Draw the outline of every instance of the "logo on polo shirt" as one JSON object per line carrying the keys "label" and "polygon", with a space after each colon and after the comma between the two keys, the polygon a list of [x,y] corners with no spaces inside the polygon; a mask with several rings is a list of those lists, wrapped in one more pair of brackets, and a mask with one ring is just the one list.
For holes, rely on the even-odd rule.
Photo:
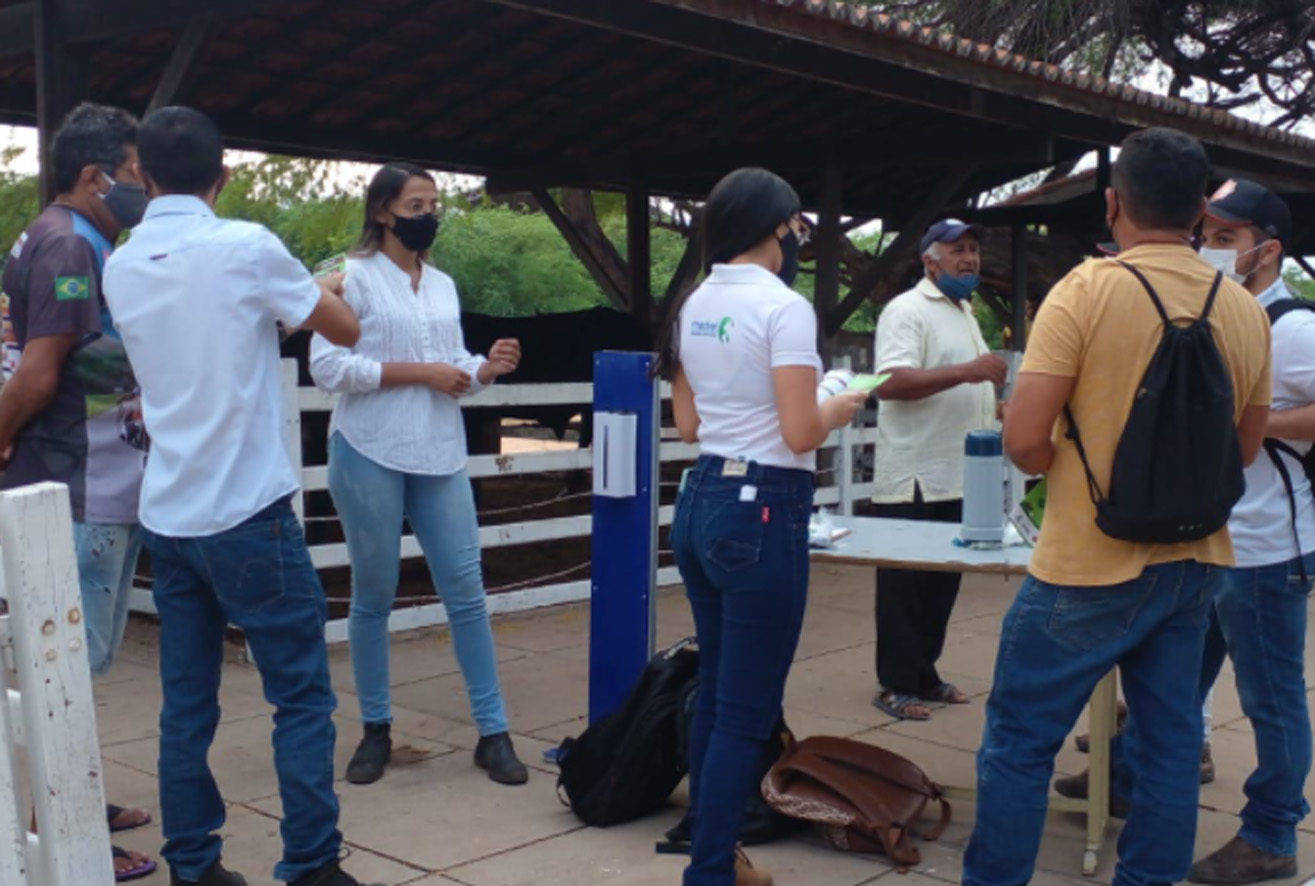
{"label": "logo on polo shirt", "polygon": [[90,295],[89,277],[57,277],[55,283],[55,292],[57,301],[88,300]]}
{"label": "logo on polo shirt", "polygon": [[728,343],[730,339],[730,331],[734,326],[734,320],[729,315],[717,321],[701,320],[696,320],[691,323],[690,332],[691,337],[702,337],[715,338],[722,343]]}

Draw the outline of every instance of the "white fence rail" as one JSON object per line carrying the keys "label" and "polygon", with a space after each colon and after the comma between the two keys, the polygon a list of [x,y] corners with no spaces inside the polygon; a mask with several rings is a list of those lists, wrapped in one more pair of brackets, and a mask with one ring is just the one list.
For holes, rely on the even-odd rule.
{"label": "white fence rail", "polygon": [[[0,691],[6,700],[0,706],[0,886],[109,886],[114,880],[104,803],[102,772],[67,489],[47,483],[0,494],[0,548],[4,554],[4,592],[10,611],[0,618]],[[28,834],[29,809],[34,807],[38,833]]]}
{"label": "white fence rail", "polygon": [[[304,519],[305,494],[327,490],[327,467],[302,463],[302,415],[331,411],[337,397],[313,387],[299,387],[296,361],[283,360],[285,445],[302,478],[303,494],[293,501],[298,515]],[[854,501],[870,498],[873,484],[853,482],[856,449],[876,443],[876,427],[859,427],[833,432],[823,451],[834,451],[832,467],[820,472],[815,503],[850,515]],[[592,533],[590,515],[536,518],[530,506],[524,520],[480,527],[479,535],[482,548],[491,549],[587,537]],[[592,455],[587,449],[470,456],[466,470],[473,479],[530,475],[592,468]],[[498,407],[575,405],[593,402],[593,385],[589,383],[494,385],[462,401],[467,407]],[[496,614],[588,599],[591,588],[589,579],[565,581],[490,594],[488,608]],[[397,609],[390,618],[390,630],[395,631],[446,623],[446,614],[441,602]],[[350,561],[344,543],[312,545],[311,560],[320,569],[348,566]],[[659,456],[662,463],[688,461],[697,457],[698,446],[667,440],[660,444]],[[326,634],[330,642],[346,641],[346,621],[338,618],[329,622]],[[414,536],[404,536],[399,555],[405,560],[423,556]],[[676,568],[659,568],[656,582],[659,587],[680,582]],[[134,600],[134,609],[154,611],[148,592],[138,590]],[[674,512],[669,504],[658,509],[660,526],[669,526]],[[663,384],[662,400],[670,399],[669,387]]]}
{"label": "white fence rail", "polygon": [[[826,446],[835,452],[833,468],[821,475],[815,502],[849,515],[854,501],[871,497],[872,484],[853,482],[855,448],[875,443],[875,428],[847,428],[833,433]],[[305,494],[327,489],[327,469],[323,466],[303,466],[301,442],[302,414],[332,410],[337,397],[312,387],[298,387],[295,361],[284,360],[286,444],[296,466],[300,469]],[[467,473],[473,478],[520,476],[545,472],[589,469],[593,463],[589,450],[470,456]],[[586,515],[542,518],[480,527],[480,542],[486,550],[532,543],[589,537],[592,517]],[[593,384],[495,385],[462,402],[472,407],[571,405],[592,402]],[[585,579],[493,594],[489,598],[490,612],[505,612],[588,599],[591,583]],[[441,602],[396,610],[390,618],[390,629],[399,630],[443,623],[447,620]],[[318,569],[350,565],[344,543],[313,545],[311,556]],[[659,447],[662,463],[693,460],[697,455],[698,446],[664,440]],[[414,536],[403,537],[400,554],[403,560],[422,556]],[[345,620],[333,620],[327,628],[330,643],[346,639]],[[679,577],[673,566],[659,569],[658,586],[678,583]],[[659,525],[668,527],[674,514],[672,505],[659,507]],[[669,399],[669,391],[664,385],[663,400]]]}

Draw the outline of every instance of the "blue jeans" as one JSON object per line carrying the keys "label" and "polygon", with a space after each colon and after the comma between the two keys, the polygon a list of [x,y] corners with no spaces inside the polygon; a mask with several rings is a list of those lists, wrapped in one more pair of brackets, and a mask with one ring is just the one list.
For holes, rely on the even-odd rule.
{"label": "blue jeans", "polygon": [[700,653],[699,686],[690,737],[690,786],[692,817],[691,861],[684,874],[684,886],[729,886],[734,883],[734,852],[746,799],[756,788],[764,748],[780,712],[786,679],[793,659],[803,621],[809,577],[807,528],[812,504],[813,474],[748,463],[745,476],[723,476],[724,459],[703,455],[689,474],[678,500],[670,539],[693,613]]}
{"label": "blue jeans", "polygon": [[1233,660],[1237,689],[1244,714],[1250,719],[1255,737],[1258,765],[1243,787],[1248,802],[1242,811],[1241,837],[1255,847],[1278,856],[1297,854],[1297,825],[1310,811],[1302,791],[1312,764],[1312,739],[1304,667],[1308,599],[1315,574],[1315,553],[1305,557],[1307,578],[1303,580],[1300,559],[1263,567],[1226,569],[1214,595],[1216,642],[1207,642],[1202,678],[1203,690],[1213,685],[1226,655]]}
{"label": "blue jeans", "polygon": [[1131,810],[1120,840],[1114,886],[1147,886],[1181,881],[1190,869],[1198,808],[1202,720],[1199,690],[1200,666],[1210,595],[1223,570],[1187,560],[1148,567],[1137,579],[1110,587],[1058,587],[1028,575],[1004,621],[982,746],[978,755],[978,795],[975,827],[966,852],[963,881],[966,886],[1021,886],[1031,880],[1043,829],[1055,757],[1099,680],[1117,664],[1130,714],[1156,726],[1140,732],[1135,750],[1129,746],[1129,764],[1135,773]]}
{"label": "blue jeans", "polygon": [[367,723],[391,723],[388,622],[398,587],[403,517],[409,522],[426,559],[433,580],[446,609],[458,663],[463,674],[474,720],[482,737],[509,731],[498,675],[496,656],[484,589],[476,511],[470,481],[464,470],[448,476],[409,474],[387,468],[357,452],[340,434],[333,434],[329,449],[328,485],[341,520],[352,567],[352,594],[349,615],[349,642],[362,719]]}
{"label": "blue jeans", "polygon": [[94,675],[101,676],[108,672],[121,646],[129,609],[135,573],[141,545],[141,532],[137,525],[75,523],[74,536],[90,669]]}
{"label": "blue jeans", "polygon": [[333,786],[334,727],[330,717],[337,704],[330,680],[324,635],[327,607],[323,591],[289,500],[285,497],[234,528],[209,537],[177,538],[145,533],[155,575],[154,596],[160,619],[160,662],[164,699],[160,720],[159,779],[164,845],[162,854],[181,879],[198,880],[221,856],[225,805],[206,759],[220,717],[219,692],[226,624],[242,628],[262,679],[265,697],[274,708],[273,751],[284,816],[280,827],[285,853],[273,872],[277,879],[291,882],[338,858],[342,838],[337,828],[339,805]]}

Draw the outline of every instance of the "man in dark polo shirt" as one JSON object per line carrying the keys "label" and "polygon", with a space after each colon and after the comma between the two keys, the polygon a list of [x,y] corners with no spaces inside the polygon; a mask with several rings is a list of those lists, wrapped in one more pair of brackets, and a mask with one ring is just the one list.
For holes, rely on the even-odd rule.
{"label": "man in dark polo shirt", "polygon": [[[120,109],[84,103],[69,114],[55,137],[51,152],[58,196],[20,236],[11,249],[0,282],[0,304],[4,310],[4,385],[0,392],[0,488],[8,489],[48,480],[67,484],[70,493],[89,665],[94,674],[106,674],[122,640],[140,543],[137,509],[147,447],[137,383],[101,293],[101,270],[122,231],[138,223],[147,201],[137,170],[137,120]],[[115,849],[115,871],[119,880],[148,875],[157,865],[142,855]],[[149,823],[147,812],[110,806],[107,813],[112,831]]]}

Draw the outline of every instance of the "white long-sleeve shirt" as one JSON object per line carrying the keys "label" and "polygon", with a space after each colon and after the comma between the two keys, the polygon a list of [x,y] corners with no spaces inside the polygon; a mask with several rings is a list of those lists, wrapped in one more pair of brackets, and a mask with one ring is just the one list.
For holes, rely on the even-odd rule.
{"label": "white long-sleeve shirt", "polygon": [[312,340],[309,371],[321,389],[341,394],[332,416],[329,434],[340,433],[355,450],[387,468],[417,474],[450,475],[464,468],[467,458],[464,428],[458,399],[426,386],[414,385],[381,389],[382,366],[387,363],[448,363],[471,375],[471,394],[482,389],[477,373],[485,359],[466,350],[460,324],[460,303],[452,278],[429,265],[424,265],[418,293],[412,289],[411,276],[381,252],[368,257],[346,261],[345,299],[360,319],[361,337],[352,349],[336,346],[317,334]]}

